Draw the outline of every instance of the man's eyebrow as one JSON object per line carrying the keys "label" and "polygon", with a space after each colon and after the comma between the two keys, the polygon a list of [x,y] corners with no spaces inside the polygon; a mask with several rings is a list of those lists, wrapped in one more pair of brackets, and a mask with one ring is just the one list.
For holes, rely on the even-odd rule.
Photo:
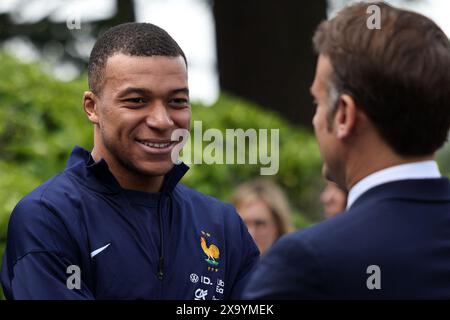
{"label": "man's eyebrow", "polygon": [[[152,91],[145,88],[135,87],[128,87],[123,90],[119,92],[118,97],[124,97],[130,94],[138,94],[144,96],[150,96],[152,95]],[[178,88],[170,91],[170,94],[173,95],[179,93],[184,93],[189,96],[189,90],[186,86],[182,88]]]}
{"label": "man's eyebrow", "polygon": [[149,90],[145,88],[133,87],[128,87],[123,90],[119,92],[118,97],[123,97],[133,93],[145,96],[147,96],[151,95],[152,92]]}
{"label": "man's eyebrow", "polygon": [[189,95],[189,89],[186,87],[182,88],[180,88],[172,90],[170,93],[173,95],[179,93],[183,93],[187,95]]}

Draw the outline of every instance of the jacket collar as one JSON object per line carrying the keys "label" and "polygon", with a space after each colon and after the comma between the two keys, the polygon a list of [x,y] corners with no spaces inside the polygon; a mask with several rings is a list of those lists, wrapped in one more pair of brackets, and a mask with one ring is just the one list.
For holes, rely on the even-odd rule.
{"label": "jacket collar", "polygon": [[[82,184],[88,188],[98,192],[113,194],[119,193],[123,190],[109,169],[108,165],[104,159],[97,162],[93,159],[91,153],[84,149],[78,146],[75,146],[71,154],[67,163],[65,172],[76,178],[78,182]],[[181,179],[189,169],[189,167],[183,163],[174,166],[165,176],[161,190],[161,193],[171,193]]]}
{"label": "jacket collar", "polygon": [[430,179],[419,179],[403,180],[385,183],[377,186],[367,191],[360,196],[349,209],[348,211],[351,211],[362,205],[369,203],[374,203],[384,199],[390,199],[409,200],[427,202],[450,202],[450,180],[445,177],[440,178]]}
{"label": "jacket collar", "polygon": [[419,179],[435,179],[441,177],[437,163],[433,160],[426,160],[428,161],[411,162],[389,167],[371,174],[362,179],[351,188],[348,195],[347,209],[349,209],[356,199],[365,192],[376,186],[390,182],[402,180]]}

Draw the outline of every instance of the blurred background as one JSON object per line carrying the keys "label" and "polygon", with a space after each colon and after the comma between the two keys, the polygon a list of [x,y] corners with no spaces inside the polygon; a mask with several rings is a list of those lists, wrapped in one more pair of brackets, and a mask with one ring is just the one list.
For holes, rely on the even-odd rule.
{"label": "blurred background", "polygon": [[[283,188],[291,205],[293,221],[296,228],[305,227],[324,218],[319,196],[325,184],[321,176],[321,162],[311,125],[314,108],[308,90],[314,75],[315,63],[311,40],[315,28],[320,21],[332,15],[351,1],[341,0],[245,0],[96,0],[0,0],[0,257],[3,252],[9,215],[19,200],[37,186],[63,169],[75,143],[88,149],[92,148],[93,131],[82,110],[82,93],[87,90],[86,67],[90,51],[98,34],[116,24],[133,21],[154,23],[168,31],[186,52],[189,65],[189,79],[193,109],[193,120],[203,120],[203,129],[217,128],[223,131],[227,128],[263,128],[280,130],[280,168],[277,175],[268,177]],[[237,185],[259,176],[260,165],[204,165],[192,165],[183,183],[228,202]],[[423,13],[436,21],[446,33],[450,36],[450,2],[445,0],[399,0],[387,2]],[[447,144],[439,153],[439,163],[443,174],[450,175],[450,150]]]}

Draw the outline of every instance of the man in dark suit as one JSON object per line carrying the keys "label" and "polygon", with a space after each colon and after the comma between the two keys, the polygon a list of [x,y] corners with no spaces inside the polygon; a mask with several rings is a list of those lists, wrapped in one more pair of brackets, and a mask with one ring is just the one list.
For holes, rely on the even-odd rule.
{"label": "man in dark suit", "polygon": [[434,22],[424,16],[395,8],[383,3],[367,4],[360,3],[346,8],[334,18],[321,24],[314,37],[314,44],[319,56],[315,79],[311,91],[316,101],[317,107],[313,122],[327,177],[349,193],[346,212],[312,227],[289,235],[279,240],[263,259],[247,288],[244,297],[250,299],[419,299],[450,298],[450,181],[441,176],[434,158],[435,152],[446,140],[450,124],[450,45],[448,38]]}

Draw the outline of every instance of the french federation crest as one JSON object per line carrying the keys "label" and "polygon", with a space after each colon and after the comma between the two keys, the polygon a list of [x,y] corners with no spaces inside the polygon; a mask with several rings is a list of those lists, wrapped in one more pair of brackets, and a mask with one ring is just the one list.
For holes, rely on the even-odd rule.
{"label": "french federation crest", "polygon": [[203,231],[201,231],[200,241],[201,247],[203,251],[206,256],[205,260],[208,264],[209,265],[208,270],[214,271],[216,272],[219,270],[216,268],[219,264],[218,260],[220,256],[220,251],[218,247],[214,244],[208,244],[207,240],[210,236],[210,234]]}

